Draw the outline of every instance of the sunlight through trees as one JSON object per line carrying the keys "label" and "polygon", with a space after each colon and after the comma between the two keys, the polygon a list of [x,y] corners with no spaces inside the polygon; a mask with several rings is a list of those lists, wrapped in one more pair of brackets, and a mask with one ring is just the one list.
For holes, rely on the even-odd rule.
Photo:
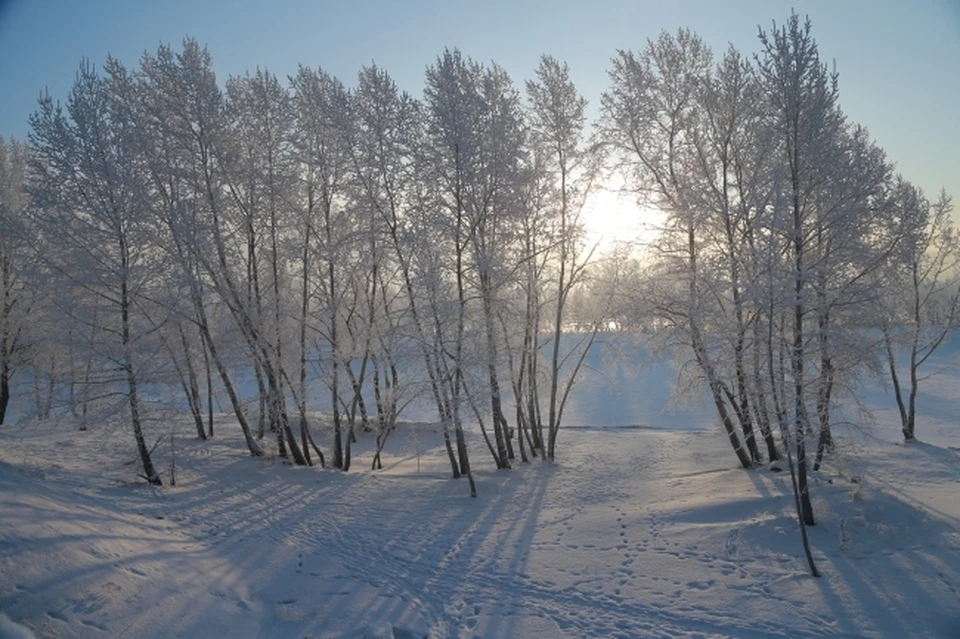
{"label": "sunlight through trees", "polygon": [[144,55],[135,67],[111,58],[100,69],[83,60],[70,95],[41,98],[27,143],[0,142],[0,424],[13,397],[21,418],[71,414],[87,422],[121,415],[130,423],[144,478],[158,484],[143,416],[165,395],[169,406],[188,407],[199,438],[212,437],[217,399],[232,410],[251,456],[273,451],[303,466],[327,461],[312,435],[321,406],[333,426],[332,466],[348,472],[358,431],[377,433],[375,466],[406,405],[428,401],[442,430],[452,477],[466,476],[476,496],[467,439],[475,428],[498,470],[535,457],[557,458],[566,402],[601,331],[632,331],[676,359],[678,393],[706,394],[740,467],[796,457],[799,518],[807,525],[815,523],[807,477],[807,444],[816,445],[815,469],[832,453],[834,408],[866,376],[890,376],[906,439],[915,438],[920,368],[957,325],[959,252],[947,193],[932,201],[900,175],[869,133],[840,109],[838,77],[821,60],[811,25],[794,15],[760,34],[757,52],[713,51],[691,30],[665,32],[639,49],[614,51],[596,123],[564,63],[546,54],[521,86],[495,63],[480,63],[454,48],[443,51],[426,69],[422,97],[403,92],[385,69],[371,64],[347,83],[319,68],[302,67],[286,80],[264,69],[218,82],[210,53],[192,38]]}

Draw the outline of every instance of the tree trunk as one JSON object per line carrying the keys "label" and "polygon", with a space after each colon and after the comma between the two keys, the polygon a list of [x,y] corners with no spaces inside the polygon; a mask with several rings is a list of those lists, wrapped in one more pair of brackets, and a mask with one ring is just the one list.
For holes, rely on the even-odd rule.
{"label": "tree trunk", "polygon": [[4,424],[5,418],[11,395],[10,390],[10,369],[5,359],[0,366],[0,427]]}
{"label": "tree trunk", "polygon": [[749,468],[753,465],[747,452],[742,445],[734,424],[727,409],[723,395],[719,386],[719,382],[714,381],[709,383],[714,403],[720,417],[722,424],[739,462],[743,468]]}
{"label": "tree trunk", "polygon": [[209,347],[202,331],[201,332],[201,340],[204,364],[207,406],[207,434],[208,438],[214,438],[213,410],[213,387],[209,351]]}
{"label": "tree trunk", "polygon": [[819,426],[819,436],[816,456],[813,471],[819,471],[825,453],[832,448],[833,444],[830,420],[830,407],[833,385],[833,371],[832,358],[822,358],[821,365],[821,386],[818,390],[817,407]]}
{"label": "tree trunk", "polygon": [[330,385],[332,408],[332,416],[334,432],[334,449],[332,465],[336,468],[343,468],[343,460],[342,418],[340,408],[339,379],[339,355],[337,351],[337,340],[336,317],[334,316],[331,331],[331,356],[332,376]]}
{"label": "tree trunk", "polygon": [[[773,462],[780,459],[780,454],[773,436],[767,398],[768,394],[761,367],[761,337],[759,322],[754,322],[754,337],[753,360],[754,388],[755,396],[753,405],[757,412],[757,422],[766,445],[769,461]],[[773,391],[774,379],[770,377],[769,382],[772,387],[768,390]],[[772,357],[772,353],[768,353],[768,357]]]}
{"label": "tree trunk", "polygon": [[[738,406],[737,412],[744,435],[745,442],[753,462],[761,462],[761,456],[757,443],[752,421],[747,389],[747,382],[743,354],[745,338],[742,328],[738,333],[737,343],[735,347],[735,378]],[[738,321],[742,322],[742,318]]]}
{"label": "tree trunk", "polygon": [[205,316],[200,318],[200,328],[210,356],[214,363],[242,431],[248,450],[252,456],[263,456],[263,450],[255,438],[245,417],[241,403],[230,379],[229,374],[219,355],[207,325]]}
{"label": "tree trunk", "polygon": [[[10,277],[11,264],[7,258],[0,253],[0,270],[3,276],[1,282],[3,299],[0,303],[0,341],[0,427],[4,424],[6,413],[10,398],[10,385],[11,367],[10,362],[12,353],[9,320],[12,304],[9,299],[11,286],[9,281]],[[74,404],[72,400],[73,377],[71,373],[71,408],[75,414]],[[71,338],[70,352],[72,360],[73,354],[72,345],[73,341]],[[0,172],[6,168],[0,164]],[[0,153],[4,148],[0,146]],[[6,160],[0,159],[0,163]],[[4,144],[0,140],[0,145]]]}
{"label": "tree trunk", "polygon": [[[297,399],[300,416],[300,423],[301,445],[308,465],[312,465],[308,443],[308,422],[306,414],[307,404],[306,366],[307,362],[307,320],[309,308],[310,260],[310,245],[311,229],[308,221],[304,234],[301,256],[301,299],[298,336],[299,348],[298,373],[298,395]],[[308,190],[308,216],[313,212],[313,190],[311,186]]]}
{"label": "tree trunk", "polygon": [[[493,289],[490,283],[490,273],[480,273],[480,280],[481,295],[483,299],[483,318],[486,325],[487,353],[487,378],[490,384],[490,419],[493,425],[493,439],[497,447],[497,452],[496,456],[497,468],[510,468],[510,456],[507,449],[507,441],[504,426],[506,420],[503,416],[503,404],[500,397],[500,382],[497,376],[497,347],[494,332]],[[457,273],[457,283],[460,294],[460,315],[459,324],[463,327],[463,309],[466,304],[463,291],[463,277],[461,273]],[[463,332],[462,327],[457,336],[459,352],[459,343],[463,338]],[[460,376],[460,363],[458,359],[457,366],[457,375]]]}
{"label": "tree trunk", "polygon": [[265,436],[266,432],[267,398],[267,390],[264,381],[262,368],[254,354],[253,362],[254,370],[258,391],[258,417],[257,438],[262,440]]}
{"label": "tree trunk", "polygon": [[349,471],[351,464],[352,445],[353,439],[354,424],[351,421],[348,426],[347,439],[344,451],[344,457],[342,470],[345,472]]}
{"label": "tree trunk", "polygon": [[690,280],[688,286],[688,317],[691,345],[696,361],[706,376],[713,400],[722,424],[737,458],[743,468],[748,468],[752,466],[751,458],[742,446],[739,435],[726,407],[723,386],[710,360],[700,332],[699,315],[698,257],[696,242],[696,228],[691,217],[687,222],[686,236],[687,242],[687,256]]}
{"label": "tree trunk", "polygon": [[[549,460],[554,460],[555,454],[555,444],[559,425],[557,421],[557,399],[559,380],[559,352],[562,333],[562,319],[564,288],[564,275],[566,263],[565,252],[562,247],[561,252],[560,277],[560,285],[561,289],[558,293],[558,297],[553,337],[550,372],[550,389],[548,415],[548,438],[546,456]],[[561,242],[562,246],[565,246],[565,242]]]}
{"label": "tree trunk", "polygon": [[896,402],[901,420],[901,428],[905,438],[910,439],[907,436],[908,418],[906,406],[903,399],[903,395],[900,380],[896,363],[896,358],[893,349],[892,337],[889,328],[886,324],[883,328],[883,333],[888,365],[890,373]]}
{"label": "tree trunk", "polygon": [[523,414],[522,405],[519,400],[516,403],[515,410],[517,422],[517,432],[518,444],[522,463],[523,462],[529,462],[524,441],[524,425],[525,419]]}
{"label": "tree trunk", "polygon": [[[801,535],[802,544],[812,576],[816,577],[820,576],[815,564],[810,547],[801,500],[801,493],[791,449],[791,443],[785,405],[786,399],[786,388],[781,379],[780,389],[778,392],[777,377],[774,370],[773,339],[773,301],[771,296],[768,319],[767,352],[767,364],[771,388],[771,393],[774,409],[787,457],[790,472],[796,512]],[[780,367],[783,370],[783,362],[781,358]]]}
{"label": "tree trunk", "polygon": [[457,449],[460,462],[460,471],[467,476],[468,480],[471,497],[476,498],[477,494],[476,486],[469,463],[469,458],[460,416],[460,409],[459,392],[455,397],[452,406],[452,415],[454,422]]}
{"label": "tree trunk", "polygon": [[149,483],[160,486],[162,482],[154,467],[143,436],[137,391],[137,383],[130,363],[126,361],[125,366],[127,379],[132,426],[137,447],[143,469],[143,475]]}
{"label": "tree trunk", "polygon": [[792,364],[794,379],[794,405],[795,415],[794,430],[796,438],[798,479],[798,486],[802,519],[805,525],[815,525],[807,477],[806,444],[807,426],[808,422],[804,396],[803,326],[803,308],[801,300],[802,284],[802,278],[799,274],[802,253],[798,247],[797,260],[797,277],[795,285],[794,332],[792,359]]}
{"label": "tree trunk", "polygon": [[[914,332],[911,344],[909,369],[910,375],[910,384],[906,416],[902,429],[905,441],[912,441],[915,437],[916,400],[918,389],[918,372],[919,364],[917,360],[918,346],[921,330],[921,323],[919,303],[919,298],[915,293],[914,324]],[[914,291],[919,290],[919,285],[916,281],[915,277]]]}
{"label": "tree trunk", "polygon": [[[803,380],[804,374],[803,355],[802,307],[799,302],[795,308],[794,321],[794,332],[793,357],[795,420],[794,430],[796,438],[798,481],[798,485],[802,519],[805,524],[811,526],[815,524],[807,477],[806,444],[807,426],[808,422],[803,392]],[[797,295],[799,300],[800,291],[798,283]]]}
{"label": "tree trunk", "polygon": [[[832,447],[832,437],[830,419],[830,409],[834,379],[834,372],[829,333],[831,319],[826,294],[826,279],[824,273],[818,273],[817,279],[818,327],[818,345],[820,353],[820,372],[818,378],[816,407],[819,431],[817,450],[813,467],[815,471],[819,470],[825,452]],[[819,247],[823,245],[822,232],[818,229],[817,239]]]}
{"label": "tree trunk", "polygon": [[333,412],[332,416],[334,433],[334,441],[333,446],[334,448],[332,466],[336,468],[343,468],[343,447],[341,417],[339,406],[339,397],[337,379],[338,375],[337,364],[334,360],[333,367],[334,367],[333,380],[331,384],[331,399],[333,403]]}
{"label": "tree trunk", "polygon": [[265,361],[264,368],[270,392],[271,421],[275,423],[280,451],[280,457],[286,457],[285,452],[288,447],[295,464],[299,466],[307,465],[306,459],[298,444],[291,427],[285,405],[286,401],[282,383],[284,372],[280,369],[275,370],[271,364]]}
{"label": "tree trunk", "polygon": [[418,343],[430,383],[430,387],[443,427],[443,433],[445,446],[451,466],[452,476],[457,479],[460,475],[459,467],[450,441],[449,432],[449,420],[440,388],[439,369],[435,361],[435,357],[427,343],[427,333],[417,305],[417,297],[415,293],[409,263],[403,251],[403,245],[399,236],[397,220],[395,215],[388,219],[388,228],[392,245],[398,260],[412,320],[417,336]]}
{"label": "tree trunk", "polygon": [[191,350],[182,325],[177,326],[185,360],[186,374],[185,376],[178,365],[172,346],[169,350],[181,381],[195,425],[199,439],[206,440],[206,433],[204,428],[202,406],[196,372],[192,361]]}
{"label": "tree trunk", "polygon": [[804,248],[803,213],[800,201],[800,193],[799,162],[797,141],[794,137],[792,150],[788,138],[788,148],[790,155],[793,218],[792,243],[794,262],[794,288],[793,343],[791,356],[794,387],[795,431],[797,444],[798,484],[802,518],[805,525],[815,525],[807,480],[806,447],[805,443],[808,424],[804,395],[804,342],[803,319],[805,309],[803,301],[804,275]]}
{"label": "tree trunk", "polygon": [[315,443],[308,428],[306,431],[304,431],[308,441],[310,445],[313,449],[318,458],[321,468],[325,468],[325,458],[321,450]]}
{"label": "tree trunk", "polygon": [[143,436],[140,414],[137,380],[132,357],[129,310],[130,304],[126,276],[128,265],[128,256],[124,239],[120,238],[121,268],[123,272],[120,288],[121,333],[121,340],[124,358],[123,366],[128,388],[128,399],[131,416],[131,421],[135,439],[143,470],[143,476],[149,483],[160,486],[162,482],[153,465],[151,457]]}
{"label": "tree trunk", "polygon": [[457,457],[454,452],[450,437],[449,427],[447,423],[444,423],[443,428],[443,434],[444,442],[452,470],[452,476],[455,480],[461,476],[460,465],[458,464]]}

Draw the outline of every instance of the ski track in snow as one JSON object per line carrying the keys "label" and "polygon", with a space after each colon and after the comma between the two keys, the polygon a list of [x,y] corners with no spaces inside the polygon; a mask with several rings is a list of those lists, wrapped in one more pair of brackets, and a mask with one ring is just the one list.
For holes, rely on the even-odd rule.
{"label": "ski track in snow", "polygon": [[[498,637],[947,637],[959,625],[960,539],[950,514],[918,509],[908,496],[923,482],[955,495],[960,479],[953,451],[930,446],[880,451],[868,460],[878,487],[855,485],[836,475],[812,474],[819,524],[809,531],[823,580],[808,578],[800,549],[788,476],[761,469],[739,471],[719,432],[572,429],[561,434],[558,462],[515,463],[512,471],[488,471],[480,438],[470,439],[480,497],[468,498],[466,480],[451,481],[437,437],[425,435],[420,472],[409,440],[394,439],[381,472],[367,471],[371,441],[360,440],[353,472],[293,468],[274,458],[246,458],[239,436],[225,423],[214,441],[178,440],[178,487],[158,489],[130,482],[128,442],[63,429],[23,428],[0,439],[0,610],[32,626],[39,637],[367,637],[484,639]],[[929,462],[900,500],[882,483],[920,459]],[[29,460],[42,445],[60,452],[57,464]]]}

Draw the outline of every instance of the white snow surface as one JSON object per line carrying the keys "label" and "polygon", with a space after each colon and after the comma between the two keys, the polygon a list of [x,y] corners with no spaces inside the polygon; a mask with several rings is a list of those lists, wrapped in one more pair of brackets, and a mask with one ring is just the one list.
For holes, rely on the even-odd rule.
{"label": "white snow surface", "polygon": [[[470,499],[466,479],[451,480],[441,438],[429,425],[408,423],[387,442],[383,471],[369,471],[374,437],[361,435],[351,471],[293,467],[276,457],[246,456],[238,426],[222,414],[215,440],[198,441],[182,417],[151,424],[152,438],[175,430],[177,486],[153,487],[136,478],[132,437],[119,425],[78,431],[75,424],[25,422],[0,428],[0,612],[0,637],[86,637],[466,638],[960,637],[960,433],[956,375],[949,373],[929,381],[920,405],[919,442],[898,445],[895,409],[881,388],[870,392],[877,423],[868,430],[846,428],[840,455],[811,477],[817,525],[808,529],[821,579],[810,577],[803,556],[788,473],[764,468],[742,471],[706,407],[670,413],[659,368],[655,384],[645,385],[642,374],[621,389],[622,394],[657,388],[658,400],[645,394],[637,428],[569,428],[560,433],[556,463],[516,461],[512,470],[494,471],[480,435],[468,436],[480,496]],[[155,451],[155,461],[169,485],[170,446],[166,442]],[[596,403],[594,392],[582,391],[579,401]],[[329,432],[320,441],[329,457]]]}
{"label": "white snow surface", "polygon": [[31,630],[25,626],[14,622],[4,613],[0,612],[0,639],[34,639],[35,636]]}

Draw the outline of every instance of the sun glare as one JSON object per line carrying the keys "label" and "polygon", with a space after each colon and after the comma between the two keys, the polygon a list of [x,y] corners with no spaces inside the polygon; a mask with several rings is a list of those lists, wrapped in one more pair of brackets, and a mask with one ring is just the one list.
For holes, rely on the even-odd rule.
{"label": "sun glare", "polygon": [[655,209],[639,205],[632,194],[613,186],[607,186],[597,190],[587,198],[583,211],[583,218],[588,246],[597,246],[599,251],[605,251],[619,244],[633,244],[641,247],[653,240],[663,220],[663,213]]}

